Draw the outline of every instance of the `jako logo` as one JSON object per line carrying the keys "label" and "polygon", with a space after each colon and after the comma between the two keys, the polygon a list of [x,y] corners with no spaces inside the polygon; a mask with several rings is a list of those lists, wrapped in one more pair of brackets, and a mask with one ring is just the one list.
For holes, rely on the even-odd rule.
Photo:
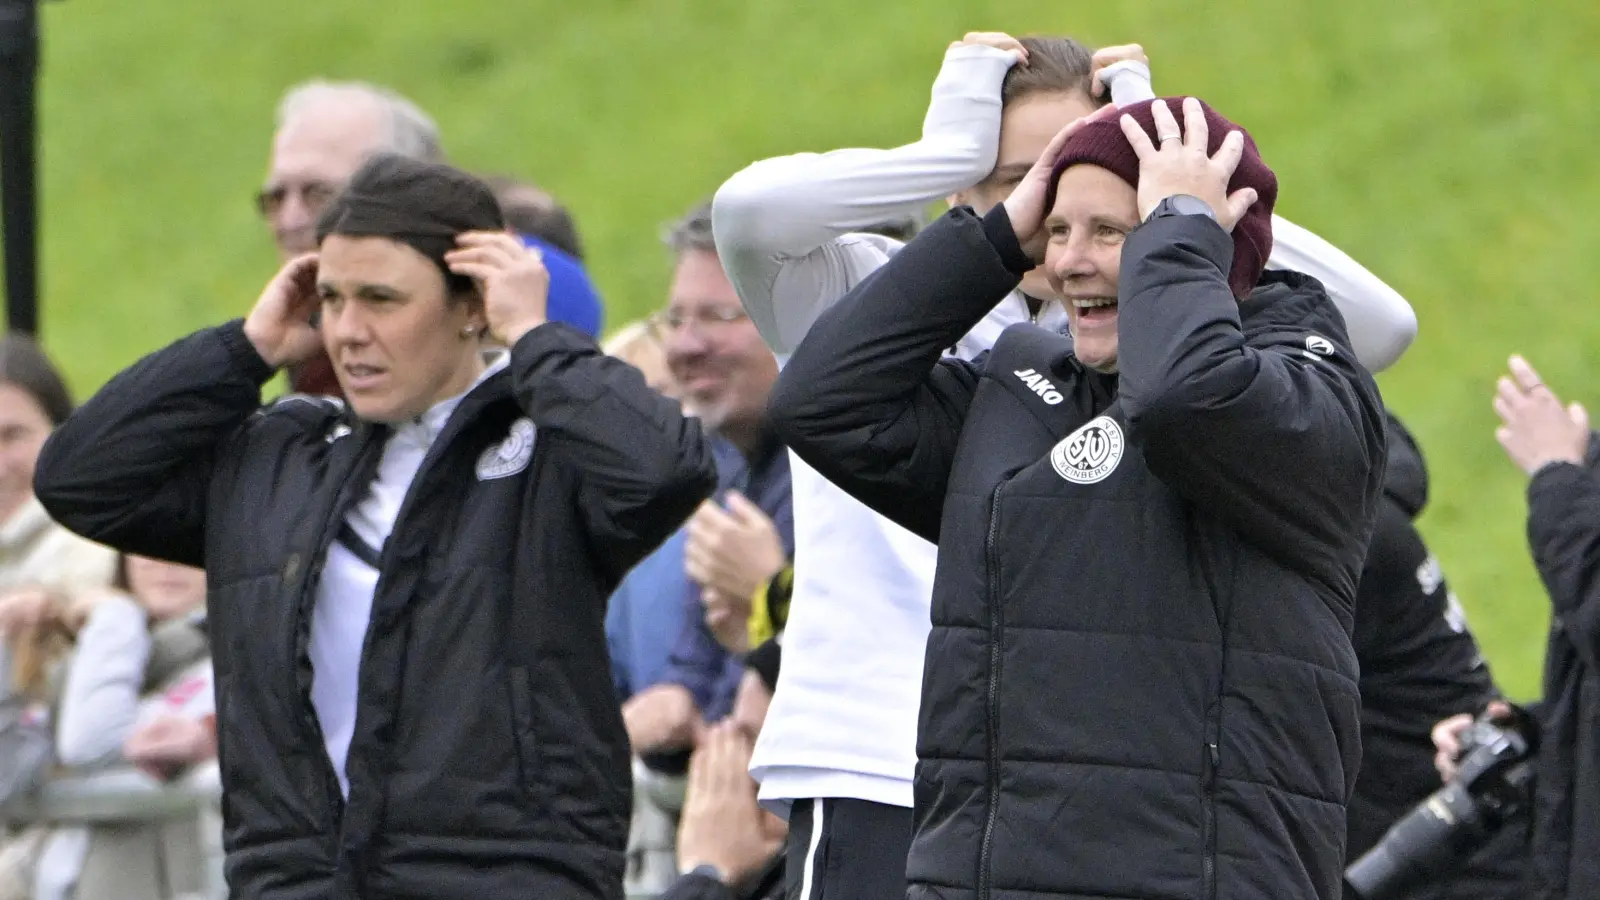
{"label": "jako logo", "polygon": [[1325,338],[1319,335],[1313,334],[1304,339],[1306,350],[1303,355],[1313,359],[1324,359],[1334,354],[1334,346]]}
{"label": "jako logo", "polygon": [[1047,378],[1032,368],[1014,371],[1014,374],[1047,404],[1053,406],[1061,403],[1064,397]]}

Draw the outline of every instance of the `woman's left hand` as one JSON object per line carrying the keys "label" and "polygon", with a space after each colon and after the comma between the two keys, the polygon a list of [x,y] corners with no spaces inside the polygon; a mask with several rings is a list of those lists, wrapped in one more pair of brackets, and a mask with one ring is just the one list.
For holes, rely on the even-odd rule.
{"label": "woman's left hand", "polygon": [[506,232],[468,232],[457,237],[458,248],[447,252],[444,259],[451,271],[475,279],[482,293],[489,335],[508,346],[515,344],[524,334],[547,321],[549,276],[537,249],[524,247],[517,238]]}
{"label": "woman's left hand", "polygon": [[1141,220],[1147,219],[1165,198],[1177,195],[1192,195],[1208,204],[1222,227],[1230,232],[1258,197],[1255,190],[1247,187],[1228,195],[1227,186],[1242,157],[1245,137],[1241,131],[1230,131],[1214,156],[1208,153],[1209,127],[1199,101],[1188,97],[1183,104],[1185,122],[1182,130],[1163,100],[1156,100],[1151,108],[1158,139],[1155,145],[1140,125],[1128,114],[1121,117],[1122,129],[1141,162],[1137,198]]}

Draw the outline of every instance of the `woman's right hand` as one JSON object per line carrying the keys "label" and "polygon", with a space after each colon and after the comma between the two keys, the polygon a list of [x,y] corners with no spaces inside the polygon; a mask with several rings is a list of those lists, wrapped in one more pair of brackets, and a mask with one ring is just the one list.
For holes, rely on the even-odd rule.
{"label": "woman's right hand", "polygon": [[290,260],[270,281],[244,323],[245,334],[264,361],[275,369],[299,363],[314,356],[322,346],[321,334],[310,322],[319,302],[316,292],[317,254],[309,253]]}
{"label": "woman's right hand", "polygon": [[1104,71],[1114,65],[1125,62],[1138,62],[1149,68],[1149,58],[1140,44],[1128,44],[1102,48],[1094,53],[1091,62],[1091,95],[1096,98],[1108,100],[1107,88],[1102,77]]}
{"label": "woman's right hand", "polygon": [[980,45],[988,46],[1011,53],[1016,63],[1026,64],[1028,60],[1028,51],[1019,40],[1006,33],[994,32],[972,32],[965,35],[963,39],[950,43],[948,50],[961,46]]}

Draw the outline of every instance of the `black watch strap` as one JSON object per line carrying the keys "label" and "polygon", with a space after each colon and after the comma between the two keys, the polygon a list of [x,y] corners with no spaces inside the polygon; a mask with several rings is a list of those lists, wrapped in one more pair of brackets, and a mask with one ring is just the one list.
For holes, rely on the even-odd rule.
{"label": "black watch strap", "polygon": [[715,865],[708,863],[703,863],[695,867],[685,874],[689,876],[700,876],[724,884],[726,883],[726,878],[723,872]]}
{"label": "black watch strap", "polygon": [[1214,221],[1218,221],[1216,213],[1209,204],[1195,196],[1186,194],[1178,194],[1164,198],[1152,212],[1149,218],[1153,219],[1171,216],[1198,215],[1206,216]]}

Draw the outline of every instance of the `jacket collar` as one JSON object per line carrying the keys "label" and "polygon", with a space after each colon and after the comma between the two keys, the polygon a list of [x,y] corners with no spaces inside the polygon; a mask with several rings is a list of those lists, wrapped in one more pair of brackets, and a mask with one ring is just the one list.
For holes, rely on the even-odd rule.
{"label": "jacket collar", "polygon": [[509,371],[510,353],[502,350],[488,353],[486,368],[465,392],[438,402],[418,417],[396,425],[360,420],[348,406],[344,407],[344,424],[363,438],[392,437],[416,442],[425,449],[429,448],[455,424],[472,421],[485,407],[512,397],[512,385]]}

